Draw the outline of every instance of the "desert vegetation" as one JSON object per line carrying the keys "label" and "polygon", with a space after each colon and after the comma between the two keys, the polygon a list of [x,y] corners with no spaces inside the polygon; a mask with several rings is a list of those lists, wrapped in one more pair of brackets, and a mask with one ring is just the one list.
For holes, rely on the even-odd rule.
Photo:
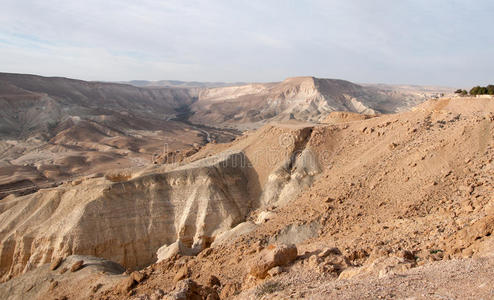
{"label": "desert vegetation", "polygon": [[488,85],[486,86],[476,86],[471,89],[469,93],[471,95],[494,95],[494,85]]}

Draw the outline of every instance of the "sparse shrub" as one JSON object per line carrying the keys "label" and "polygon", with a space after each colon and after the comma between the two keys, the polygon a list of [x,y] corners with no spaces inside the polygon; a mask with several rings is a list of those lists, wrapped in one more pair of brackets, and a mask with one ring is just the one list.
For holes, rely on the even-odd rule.
{"label": "sparse shrub", "polygon": [[489,95],[494,95],[494,85],[488,85],[487,87],[487,91]]}
{"label": "sparse shrub", "polygon": [[58,122],[54,121],[53,122],[49,122],[47,123],[47,127],[49,131],[53,131],[58,125]]}
{"label": "sparse shrub", "polygon": [[257,287],[255,292],[256,296],[257,297],[261,297],[265,295],[271,294],[284,289],[284,287],[280,282],[274,281],[268,281],[261,284],[261,285]]}
{"label": "sparse shrub", "polygon": [[494,95],[494,85],[488,85],[487,87],[477,86],[473,87],[470,91],[470,95]]}
{"label": "sparse shrub", "polygon": [[113,182],[122,182],[127,181],[132,178],[132,176],[130,172],[121,172],[117,173],[110,173],[105,175],[105,178]]}

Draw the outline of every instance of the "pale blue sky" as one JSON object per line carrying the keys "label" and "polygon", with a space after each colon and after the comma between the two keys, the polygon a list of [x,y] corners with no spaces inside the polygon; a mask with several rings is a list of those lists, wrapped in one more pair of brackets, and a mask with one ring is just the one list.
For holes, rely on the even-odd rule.
{"label": "pale blue sky", "polygon": [[0,11],[0,71],[112,81],[138,79],[156,80],[165,79],[208,81],[278,81],[291,76],[311,75],[319,77],[338,78],[359,82],[408,83],[467,87],[494,82],[494,0],[335,0],[331,1],[313,0],[262,0],[211,0],[207,1],[107,0],[2,0]]}

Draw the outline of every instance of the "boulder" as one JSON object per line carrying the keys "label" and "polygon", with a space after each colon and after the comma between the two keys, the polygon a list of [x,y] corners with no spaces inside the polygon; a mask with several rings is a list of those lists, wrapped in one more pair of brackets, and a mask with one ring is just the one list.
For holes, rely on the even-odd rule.
{"label": "boulder", "polygon": [[252,231],[257,228],[256,224],[250,221],[246,221],[239,224],[233,228],[222,233],[216,236],[215,240],[214,241],[211,245],[211,247],[217,247],[217,246],[222,244],[227,245],[231,243],[237,238]]}
{"label": "boulder", "polygon": [[209,286],[213,287],[216,286],[221,286],[221,282],[220,281],[216,276],[212,275],[211,275],[209,279]]}
{"label": "boulder", "polygon": [[178,271],[175,276],[174,278],[174,282],[177,282],[181,280],[189,277],[189,268],[188,270],[187,266],[182,266]]}
{"label": "boulder", "polygon": [[75,272],[81,269],[84,263],[84,261],[82,260],[78,260],[80,261],[75,262],[71,267],[70,271],[73,272]]}
{"label": "boulder", "polygon": [[170,258],[178,254],[182,254],[182,250],[183,246],[181,242],[179,240],[169,245],[164,245],[158,249],[156,253],[158,258],[157,262],[161,262],[162,261]]}
{"label": "boulder", "polygon": [[131,276],[127,277],[120,282],[118,286],[118,289],[121,293],[126,294],[135,287],[136,283],[136,282]]}
{"label": "boulder", "polygon": [[178,300],[200,300],[204,299],[213,300],[218,300],[220,299],[215,289],[208,287],[204,287],[198,284],[194,281],[190,279],[186,279],[178,282],[176,285],[174,290],[163,299]]}
{"label": "boulder", "polygon": [[59,257],[57,258],[51,262],[50,266],[50,270],[55,270],[60,266],[63,261],[63,258],[61,257]]}
{"label": "boulder", "polygon": [[268,271],[269,276],[273,277],[278,275],[282,273],[283,271],[281,267],[278,266],[273,268]]}
{"label": "boulder", "polygon": [[310,256],[309,259],[309,264],[310,268],[320,273],[333,273],[336,275],[338,275],[344,270],[351,266],[351,264],[348,259],[344,256],[338,248],[327,248],[322,250],[319,254]]}
{"label": "boulder", "polygon": [[145,279],[145,275],[137,271],[135,271],[130,274],[130,277],[138,283],[142,282]]}
{"label": "boulder", "polygon": [[398,257],[400,257],[406,260],[413,261],[415,261],[415,256],[412,251],[406,250],[402,250],[398,252]]}
{"label": "boulder", "polygon": [[277,246],[271,245],[259,253],[250,264],[249,269],[249,274],[255,277],[263,279],[268,275],[268,271],[272,268],[278,266],[282,266],[287,265],[292,262],[297,258],[297,249],[295,245],[279,245]]}

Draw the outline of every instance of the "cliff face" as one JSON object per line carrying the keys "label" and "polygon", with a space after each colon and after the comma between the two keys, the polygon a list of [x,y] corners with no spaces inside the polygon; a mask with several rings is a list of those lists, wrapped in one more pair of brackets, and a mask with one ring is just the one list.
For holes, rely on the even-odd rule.
{"label": "cliff face", "polygon": [[243,220],[251,207],[251,198],[246,187],[247,180],[241,164],[245,158],[242,153],[236,152],[216,157],[205,159],[169,172],[141,176],[124,182],[112,182],[102,179],[90,179],[76,186],[64,186],[50,190],[43,190],[32,195],[17,198],[8,197],[1,202],[0,240],[2,241],[0,251],[2,279],[6,279],[48,262],[57,257],[73,254],[93,255],[99,257],[109,258],[131,268],[142,267],[155,260],[155,252],[160,246],[180,240],[186,247],[199,250],[210,245],[215,234],[230,228]]}

